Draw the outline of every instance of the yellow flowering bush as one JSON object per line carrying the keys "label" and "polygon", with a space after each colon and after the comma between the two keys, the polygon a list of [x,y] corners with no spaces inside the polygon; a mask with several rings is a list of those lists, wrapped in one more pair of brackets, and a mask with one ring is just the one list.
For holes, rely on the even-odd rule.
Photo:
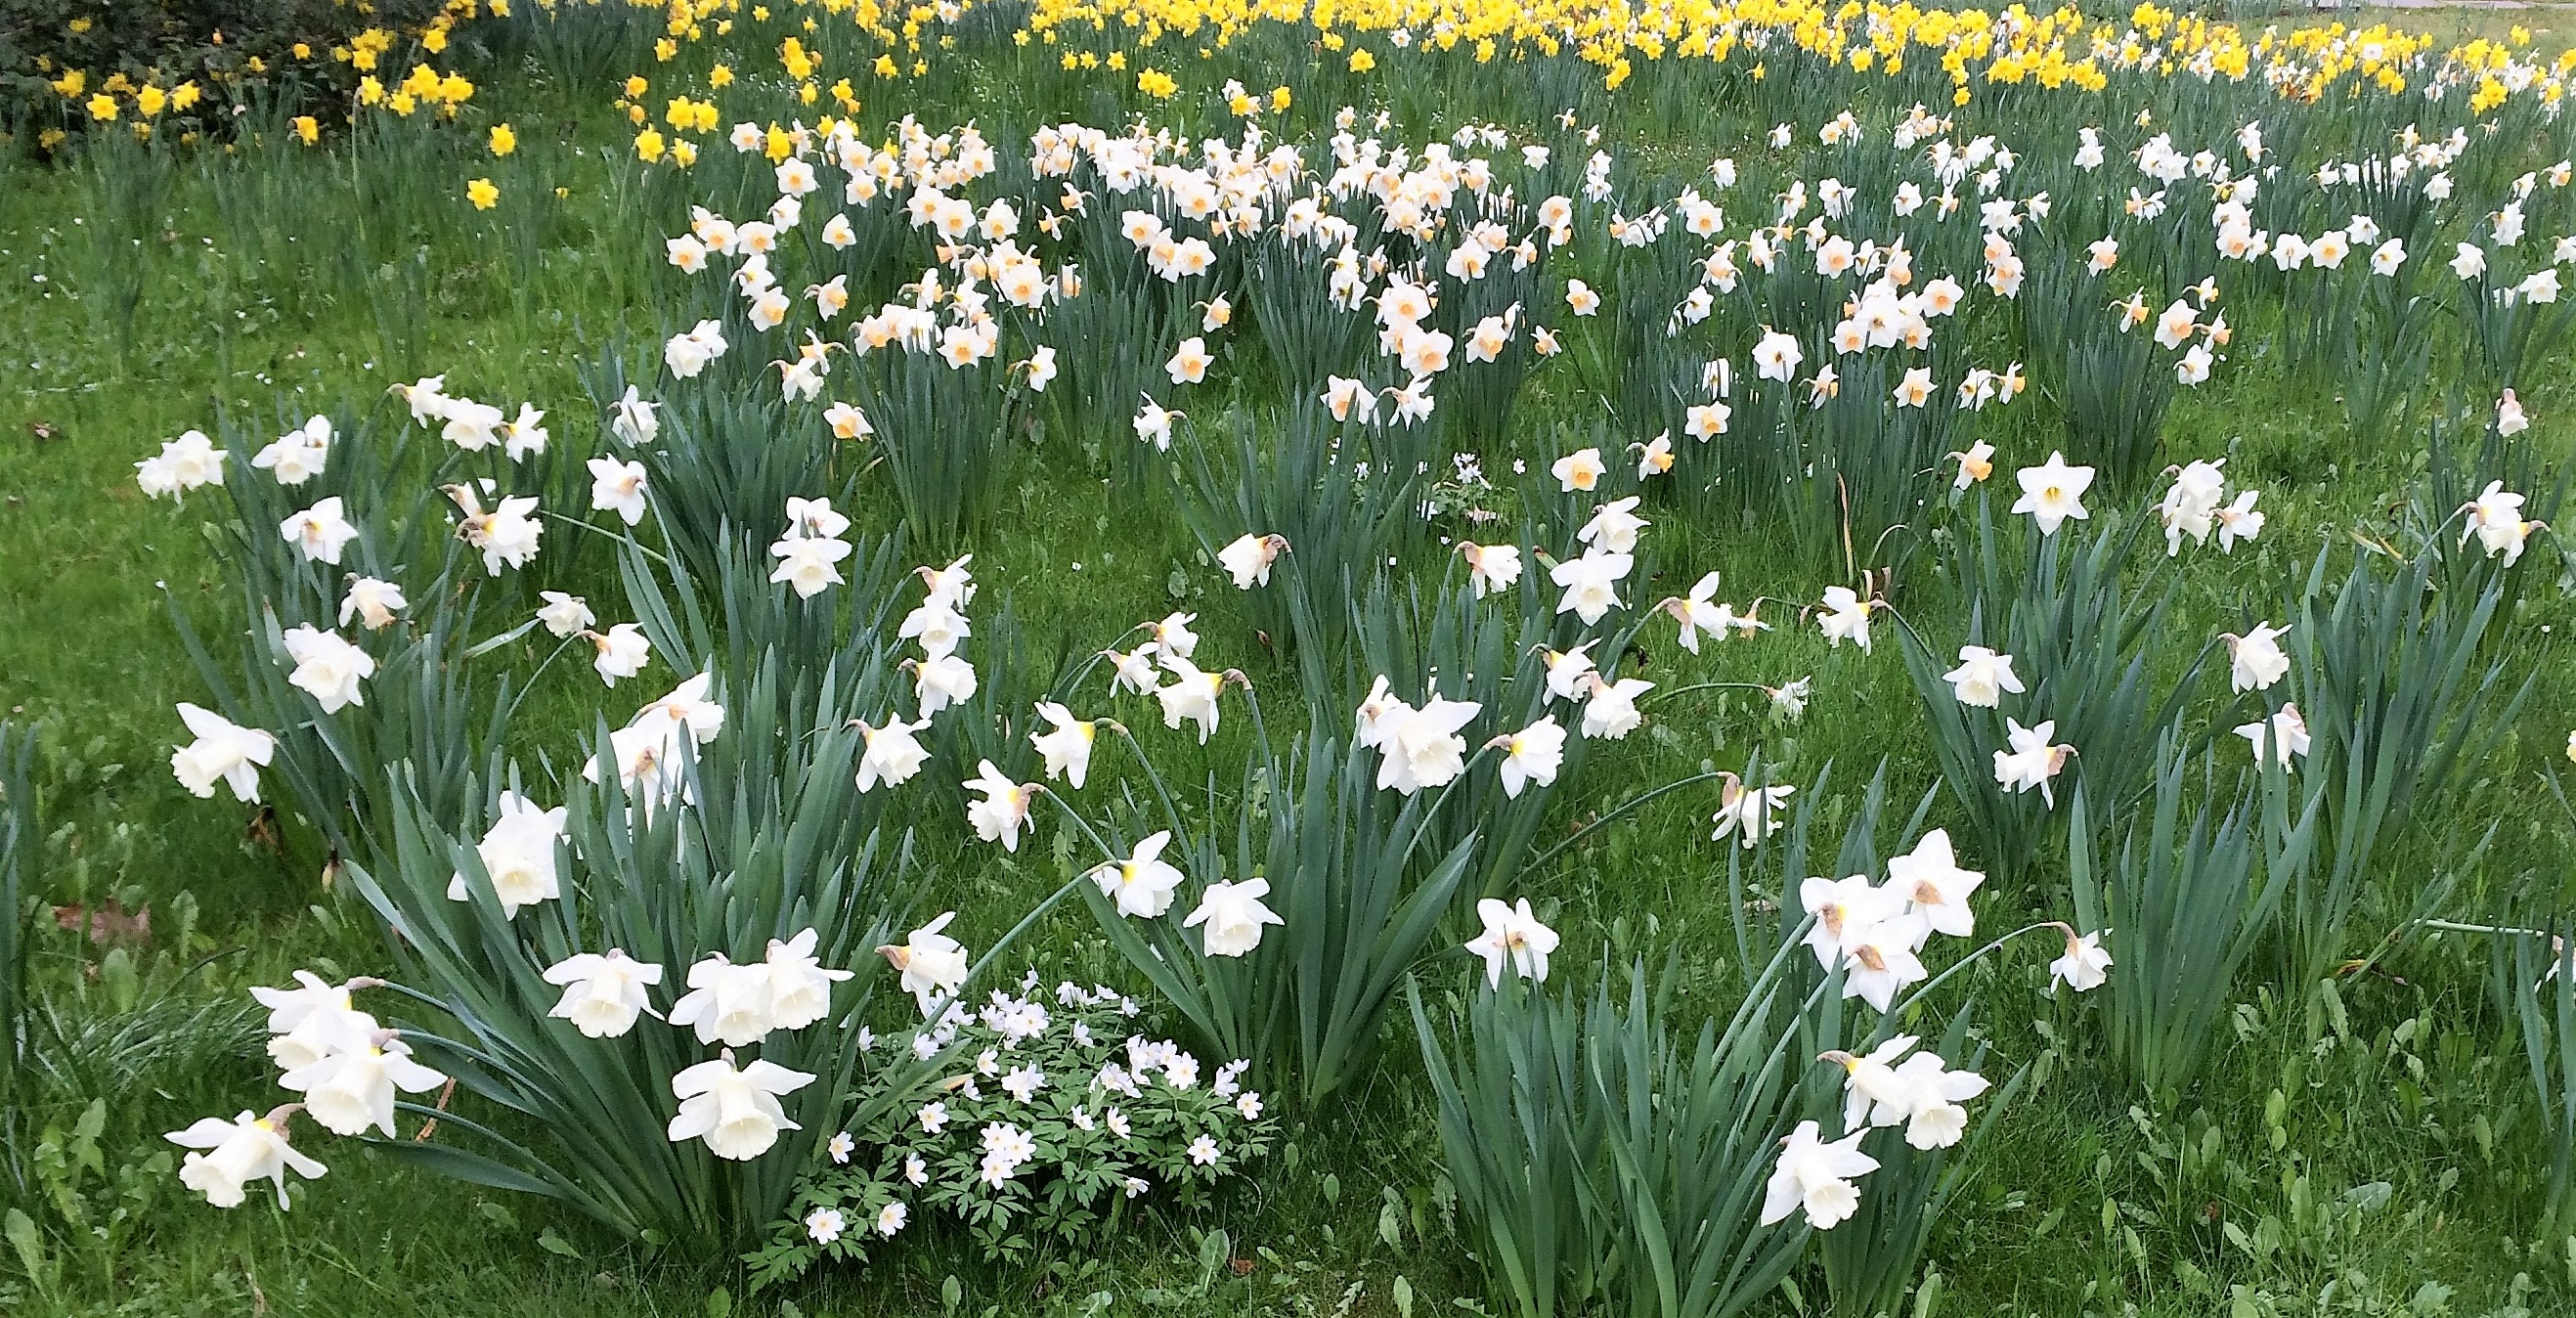
{"label": "yellow flowering bush", "polygon": [[[421,64],[441,54],[458,25],[508,8],[475,0],[377,0],[366,6],[319,0],[0,0],[0,120],[34,121],[42,141],[60,141],[62,133],[114,123],[137,133],[229,133],[234,107],[258,96],[300,111],[342,98],[400,58]],[[429,83],[407,87],[413,104],[451,111],[473,94],[464,80],[432,72]],[[338,116],[314,115],[324,125]]]}

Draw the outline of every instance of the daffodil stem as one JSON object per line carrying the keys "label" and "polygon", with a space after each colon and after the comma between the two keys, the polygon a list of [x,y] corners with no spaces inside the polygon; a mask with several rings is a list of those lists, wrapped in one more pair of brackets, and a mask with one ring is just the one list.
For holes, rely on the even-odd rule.
{"label": "daffodil stem", "polygon": [[[1908,1010],[1947,979],[2008,942],[2025,934],[2044,929],[2066,929],[2064,922],[2051,920],[2033,923],[1995,938],[1933,977],[1891,1008],[1887,1015],[1893,1018]],[[2095,933],[2112,932],[2106,928]]]}
{"label": "daffodil stem", "polygon": [[2457,932],[2540,938],[2553,938],[2558,936],[2544,930],[2504,926],[2491,926],[2429,918],[2423,918],[2412,922],[2419,926]]}
{"label": "daffodil stem", "polygon": [[1137,756],[1165,809],[1168,820],[1176,830],[1181,826],[1181,816],[1174,797],[1159,770],[1146,754],[1140,742],[1122,721],[1116,724],[1119,733]]}
{"label": "daffodil stem", "polygon": [[623,542],[665,566],[670,564],[668,557],[637,542],[631,533],[610,531],[585,520],[539,508],[540,515],[546,519],[582,529]]}
{"label": "daffodil stem", "polygon": [[514,719],[518,708],[535,687],[538,678],[565,650],[578,635],[565,637],[536,669],[531,672],[512,701],[504,723]]}
{"label": "daffodil stem", "polygon": [[1651,789],[1615,807],[1537,857],[1524,868],[1537,869],[1596,830],[1614,821],[1623,815],[1661,796],[1688,786],[1722,777],[1721,771],[1704,772]]}
{"label": "daffodil stem", "polygon": [[[1078,873],[1036,906],[987,950],[969,969],[966,982],[976,982],[997,957],[1038,920],[1086,881],[1085,874]],[[1090,831],[1086,823],[1085,832]]]}
{"label": "daffodil stem", "polygon": [[1780,976],[1802,946],[1804,938],[1813,925],[1816,917],[1808,914],[1790,931],[1760,975],[1749,984],[1733,1018],[1727,1027],[1726,1036],[1731,1037],[1746,1022],[1758,1003],[1766,1002],[1770,985]]}
{"label": "daffodil stem", "polygon": [[1724,689],[1768,690],[1758,683],[1742,682],[1705,682],[1658,690],[1643,698],[1639,703],[1650,701],[1660,701],[1667,698],[1708,690]]}
{"label": "daffodil stem", "polygon": [[1092,825],[1080,815],[1064,797],[1050,789],[1040,787],[1043,794],[1064,809],[1068,817],[1102,854],[1105,859],[1113,862],[1120,859],[1115,851]]}

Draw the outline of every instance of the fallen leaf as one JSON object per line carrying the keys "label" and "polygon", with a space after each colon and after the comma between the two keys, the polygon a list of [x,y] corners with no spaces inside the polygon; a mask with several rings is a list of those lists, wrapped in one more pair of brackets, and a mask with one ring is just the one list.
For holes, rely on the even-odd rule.
{"label": "fallen leaf", "polygon": [[90,941],[103,947],[126,942],[140,944],[149,943],[151,914],[148,905],[127,913],[119,900],[112,898],[102,909],[90,910],[78,903],[54,906],[52,910],[58,927],[65,930],[83,931]]}
{"label": "fallen leaf", "polygon": [[273,852],[282,851],[282,843],[276,827],[277,815],[273,805],[263,804],[246,825],[244,841]]}

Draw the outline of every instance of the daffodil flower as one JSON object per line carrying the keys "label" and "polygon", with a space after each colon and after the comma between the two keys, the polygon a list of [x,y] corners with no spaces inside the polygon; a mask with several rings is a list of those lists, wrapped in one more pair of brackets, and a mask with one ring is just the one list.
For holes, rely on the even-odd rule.
{"label": "daffodil flower", "polygon": [[1557,933],[1536,919],[1527,897],[1511,905],[1492,899],[1480,900],[1476,909],[1483,928],[1479,935],[1465,944],[1466,949],[1485,961],[1490,987],[1498,987],[1507,964],[1519,977],[1544,982],[1548,973],[1548,958],[1560,942]]}
{"label": "daffodil flower", "polygon": [[2053,780],[2075,749],[2070,745],[2053,745],[2054,721],[2046,721],[2027,729],[2008,717],[2006,723],[2009,750],[1994,751],[1994,770],[1998,785],[2017,793],[2024,793],[2036,786],[2040,790],[2046,803],[2053,809]]}
{"label": "daffodil flower", "polygon": [[700,1063],[675,1074],[671,1083],[674,1096],[681,1100],[680,1109],[668,1127],[668,1138],[674,1143],[703,1138],[711,1152],[724,1159],[740,1161],[756,1158],[774,1145],[781,1131],[802,1129],[787,1117],[777,1098],[810,1084],[815,1077],[760,1059],[737,1071],[729,1049],[718,1059]]}
{"label": "daffodil flower", "polygon": [[1517,545],[1482,545],[1461,540],[1457,549],[1468,564],[1471,587],[1474,598],[1481,599],[1490,594],[1510,589],[1519,579],[1524,565]]}
{"label": "daffodil flower", "polygon": [[1097,730],[1096,722],[1077,720],[1061,703],[1041,701],[1035,706],[1037,714],[1050,725],[1047,732],[1032,732],[1028,738],[1043,757],[1046,775],[1051,779],[1062,777],[1077,791],[1084,785]]}
{"label": "daffodil flower", "polygon": [[1204,890],[1201,903],[1183,920],[1184,927],[1204,927],[1201,939],[1205,956],[1237,957],[1247,954],[1258,947],[1264,926],[1281,924],[1285,921],[1260,900],[1271,891],[1267,879],[1257,877],[1241,882],[1212,882]]}
{"label": "daffodil flower", "polygon": [[1172,905],[1174,893],[1186,878],[1180,870],[1159,858],[1173,837],[1169,830],[1160,831],[1139,841],[1129,859],[1097,865],[1088,875],[1104,896],[1111,898],[1119,915],[1138,918],[1154,918],[1163,915]]}
{"label": "daffodil flower", "polygon": [[1982,646],[1968,645],[1959,650],[1959,666],[1942,675],[1954,688],[1955,697],[1962,706],[1997,708],[2002,693],[2022,694],[2026,687],[2014,672],[2012,656]]}
{"label": "daffodil flower", "polygon": [[1731,835],[1737,836],[1743,848],[1749,851],[1778,826],[1774,817],[1796,789],[1790,784],[1748,789],[1736,774],[1720,773],[1721,791],[1719,807],[1711,819],[1715,826],[1710,840],[1719,841]]}
{"label": "daffodil flower", "polygon": [[2114,963],[2110,954],[2104,949],[2098,932],[2079,936],[2067,928],[2065,954],[2050,963],[2049,968],[2053,983],[2063,983],[2076,992],[2090,991],[2107,981],[2107,971]]}
{"label": "daffodil flower", "polygon": [[1817,1121],[1802,1121],[1787,1138],[1768,1182],[1759,1222],[1767,1227],[1802,1209],[1811,1227],[1826,1231],[1851,1217],[1859,1208],[1859,1192],[1851,1179],[1878,1169],[1878,1160],[1858,1151],[1858,1143],[1867,1133],[1867,1128],[1858,1129],[1833,1142],[1822,1142]]}
{"label": "daffodil flower", "polygon": [[2023,492],[2010,509],[2014,513],[2030,513],[2043,536],[2053,535],[2066,519],[2086,520],[2090,515],[2080,501],[2094,480],[2095,470],[2088,466],[2068,466],[2062,453],[2052,451],[2046,463],[2018,471],[2015,476]]}
{"label": "daffodil flower", "polygon": [[577,953],[547,969],[542,976],[546,982],[566,989],[548,1017],[569,1020],[585,1037],[618,1038],[630,1030],[640,1014],[661,1015],[651,1008],[646,989],[662,982],[663,966],[636,962],[615,948],[605,954]]}
{"label": "daffodil flower", "polygon": [[[914,995],[925,1020],[935,1017],[941,1004],[950,1000],[963,984],[970,967],[966,951],[958,941],[942,932],[956,917],[952,910],[911,932],[905,944],[879,946],[876,950],[899,973],[901,990]],[[937,1127],[924,1120],[925,1130],[936,1134]]]}
{"label": "daffodil flower", "polygon": [[1217,555],[1219,563],[1231,576],[1238,590],[1251,590],[1255,585],[1268,586],[1272,567],[1279,555],[1290,548],[1284,536],[1246,534],[1226,545]]}
{"label": "daffodil flower", "polygon": [[1035,792],[1034,786],[1016,783],[1003,774],[990,760],[981,760],[978,766],[978,776],[962,784],[969,790],[981,794],[982,799],[968,804],[968,820],[983,841],[1001,843],[1006,852],[1016,852],[1021,829],[1028,823]]}
{"label": "daffodil flower", "polygon": [[343,1136],[357,1136],[373,1128],[393,1138],[395,1092],[416,1093],[431,1091],[447,1083],[448,1077],[413,1060],[409,1047],[386,1031],[359,1047],[334,1053],[282,1074],[280,1087],[304,1095],[304,1107],[323,1127]]}
{"label": "daffodil flower", "polygon": [[326,1166],[292,1148],[285,1138],[285,1125],[297,1105],[290,1104],[261,1117],[245,1109],[230,1123],[216,1118],[203,1118],[182,1131],[170,1133],[165,1139],[192,1150],[185,1156],[180,1173],[182,1183],[216,1207],[235,1207],[245,1201],[247,1183],[265,1179],[274,1182],[279,1208],[288,1209],[288,1171],[309,1180],[325,1175]]}
{"label": "daffodil flower", "polygon": [[[181,502],[186,491],[209,485],[223,485],[227,450],[215,449],[207,435],[193,429],[164,444],[159,454],[136,463],[137,485],[148,498],[170,497]],[[297,538],[291,531],[286,538],[293,540]]]}
{"label": "daffodil flower", "polygon": [[2267,690],[2286,676],[2291,661],[2277,642],[2291,630],[2287,625],[2276,628],[2259,622],[2243,636],[2224,632],[2220,638],[2227,644],[2231,659],[2231,689],[2236,692]]}
{"label": "daffodil flower", "polygon": [[1889,859],[1887,890],[1906,901],[1908,911],[1922,918],[1930,930],[1956,937],[1972,936],[1975,921],[1968,900],[1985,879],[1984,873],[1960,868],[1956,863],[1952,845],[1945,829],[1933,829],[1925,834],[1911,853]]}
{"label": "daffodil flower", "polygon": [[1559,562],[1551,571],[1551,580],[1564,590],[1555,613],[1573,612],[1587,626],[1596,624],[1612,609],[1621,605],[1616,586],[1632,569],[1634,561],[1631,555],[1594,546],[1577,558]]}
{"label": "daffodil flower", "polygon": [[1562,764],[1566,733],[1550,714],[1519,731],[1498,737],[1488,744],[1505,752],[1498,772],[1506,797],[1516,799],[1530,782],[1543,786],[1553,784]]}
{"label": "daffodil flower", "polygon": [[175,709],[196,740],[174,750],[171,761],[174,777],[195,797],[210,799],[218,781],[229,787],[237,801],[249,803],[259,801],[258,769],[272,762],[277,739],[268,732],[245,728],[192,703],[180,702]]}
{"label": "daffodil flower", "polygon": [[1875,599],[1863,600],[1848,586],[1832,586],[1824,592],[1822,611],[1818,616],[1819,627],[1830,645],[1838,647],[1844,639],[1850,639],[1865,653],[1871,648],[1870,613],[1873,608],[1883,606]]}

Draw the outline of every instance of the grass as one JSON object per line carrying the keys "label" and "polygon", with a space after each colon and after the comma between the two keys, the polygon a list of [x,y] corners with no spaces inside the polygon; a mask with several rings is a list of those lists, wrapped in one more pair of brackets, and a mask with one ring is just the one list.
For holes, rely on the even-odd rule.
{"label": "grass", "polygon": [[[164,770],[177,702],[200,694],[155,585],[165,582],[199,620],[239,626],[196,514],[144,502],[130,464],[187,426],[381,395],[389,383],[453,364],[460,389],[549,403],[559,437],[589,433],[573,372],[590,355],[659,336],[651,304],[625,297],[638,229],[583,107],[536,91],[506,107],[525,143],[558,142],[511,163],[503,219],[545,226],[532,258],[465,211],[453,151],[425,146],[417,180],[372,178],[420,210],[402,233],[372,236],[355,286],[336,229],[281,208],[346,186],[294,152],[265,147],[220,167],[180,162],[130,238],[100,239],[117,206],[79,171],[0,163],[0,619],[0,711],[42,730],[48,839],[35,883],[46,905],[153,911],[150,940],[111,950],[45,922],[35,978],[87,1057],[106,1039],[162,1038],[131,1065],[71,1069],[31,1110],[37,1125],[68,1133],[91,1098],[110,1099],[96,1166],[52,1173],[94,1225],[0,1269],[0,1308],[32,1314],[711,1314],[1394,1313],[1398,1277],[1420,1313],[1473,1307],[1479,1294],[1407,1041],[1393,1037],[1384,1066],[1210,1213],[1147,1216],[1113,1242],[999,1269],[939,1233],[875,1266],[741,1302],[736,1271],[663,1259],[524,1199],[416,1176],[340,1141],[293,1213],[206,1210],[152,1163],[161,1133],[264,1093],[269,1069],[225,1004],[304,965],[338,976],[369,969],[374,943],[304,823],[189,799]],[[2142,1094],[2109,1079],[2078,1004],[2050,999],[2035,959],[2004,959],[1975,971],[1999,1070],[2034,1069],[1933,1246],[1916,1312],[2064,1315],[2531,1314],[2576,1309],[2576,1239],[2534,1234],[2540,1124],[2504,1021],[2482,993],[2482,948],[2410,940],[2381,966],[2317,991],[2257,964],[2211,1065],[2186,1093]],[[2164,431],[2173,455],[2230,455],[2230,476],[2261,489],[2274,522],[2251,551],[2188,563],[2173,632],[2192,639],[2241,624],[2326,545],[2384,526],[2422,473],[2420,447],[2348,448],[2341,409],[2251,350],[2216,386],[2181,398]],[[1213,652],[1287,686],[1180,527],[1110,500],[1078,460],[1030,465],[976,559],[986,590],[1015,600],[1032,650],[1052,655],[1099,644],[1106,619],[1196,608]],[[1785,619],[1778,635],[1705,660],[1691,676],[1775,682],[1813,672],[1820,694],[1801,725],[1770,731],[1757,700],[1717,691],[1659,707],[1644,734],[1595,758],[1593,774],[1644,785],[1760,757],[1800,784],[1831,762],[1847,788],[1886,754],[1895,800],[1911,802],[1936,781],[1929,755],[1888,729],[1916,727],[1915,697],[1895,656],[1834,650]],[[1707,802],[1682,796],[1605,829],[1528,885],[1567,942],[1568,979],[1663,948],[1725,945],[1724,857],[1705,840]],[[2543,676],[2514,740],[2465,798],[2408,833],[2387,869],[2424,873],[2492,819],[2505,821],[2475,890],[2566,868],[2573,849],[2532,784],[2576,710],[2576,675],[2545,637],[2572,620],[2562,585],[2527,592],[2510,640]],[[1677,550],[1652,599],[1721,564],[1732,594],[1813,598],[1813,573],[1779,559],[1769,527],[1685,525],[1667,509]],[[1001,861],[932,827],[938,899],[978,919],[1016,910],[1055,882],[1042,860]],[[2564,371],[2524,392],[2549,462],[2567,462],[2576,394]],[[1118,974],[1114,956],[1079,920],[1063,920],[1030,953],[1069,974]],[[596,697],[577,667],[548,689],[548,731],[577,727]],[[1820,1312],[1821,1280],[1810,1271],[1769,1312]],[[119,270],[140,292],[129,324],[100,305]],[[2006,899],[2052,915],[2063,902],[2048,880]],[[426,248],[425,281],[373,255]],[[1176,736],[1153,744],[1193,773],[1202,767]],[[2159,649],[2159,668],[2178,669],[2193,645]],[[1428,971],[1434,990],[1464,978],[1447,962]],[[1936,609],[1919,620],[1951,635],[1959,619]]]}

